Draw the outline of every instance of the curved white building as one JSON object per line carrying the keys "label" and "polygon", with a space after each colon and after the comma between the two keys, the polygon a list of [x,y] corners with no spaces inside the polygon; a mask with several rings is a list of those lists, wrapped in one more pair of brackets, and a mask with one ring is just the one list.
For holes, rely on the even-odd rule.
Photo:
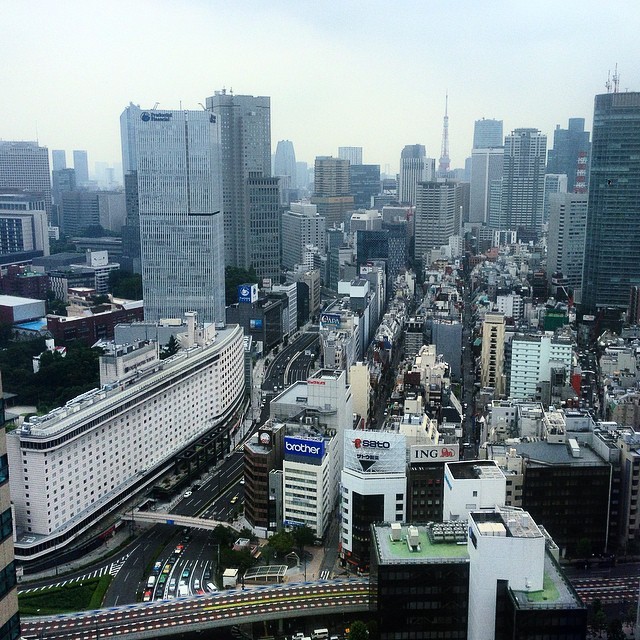
{"label": "curved white building", "polygon": [[32,418],[19,429],[7,435],[11,497],[14,504],[17,536],[16,557],[27,562],[66,545],[167,470],[168,463],[181,451],[200,437],[225,423],[241,405],[245,390],[243,330],[239,325],[229,325],[214,336],[163,361],[155,360],[114,383],[84,394],[46,415]]}

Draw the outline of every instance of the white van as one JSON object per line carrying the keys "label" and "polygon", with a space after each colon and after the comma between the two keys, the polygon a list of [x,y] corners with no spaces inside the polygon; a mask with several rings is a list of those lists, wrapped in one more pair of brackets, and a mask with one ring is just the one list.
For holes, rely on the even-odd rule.
{"label": "white van", "polygon": [[329,636],[329,631],[325,628],[320,628],[322,629],[317,629],[313,630],[312,635],[312,639],[315,640],[328,640]]}
{"label": "white van", "polygon": [[156,580],[156,576],[153,576],[153,575],[149,577],[147,583],[147,587],[150,588],[154,587]]}

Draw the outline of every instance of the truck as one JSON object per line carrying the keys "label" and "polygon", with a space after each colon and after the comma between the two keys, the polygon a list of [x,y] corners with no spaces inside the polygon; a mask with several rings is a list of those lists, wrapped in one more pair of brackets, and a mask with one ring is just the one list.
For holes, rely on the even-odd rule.
{"label": "truck", "polygon": [[189,589],[187,585],[185,584],[180,584],[178,588],[178,596],[180,597],[184,597],[189,595]]}

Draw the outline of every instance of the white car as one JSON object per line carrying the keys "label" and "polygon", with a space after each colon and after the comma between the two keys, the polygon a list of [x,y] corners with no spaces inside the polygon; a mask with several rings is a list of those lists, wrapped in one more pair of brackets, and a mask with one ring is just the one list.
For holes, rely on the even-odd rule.
{"label": "white car", "polygon": [[192,495],[192,491],[191,490],[187,490],[184,494],[184,498],[188,498]]}

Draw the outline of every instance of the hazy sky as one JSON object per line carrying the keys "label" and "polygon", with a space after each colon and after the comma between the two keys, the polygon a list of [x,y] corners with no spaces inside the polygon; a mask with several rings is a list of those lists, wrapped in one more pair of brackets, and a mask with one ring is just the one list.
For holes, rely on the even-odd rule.
{"label": "hazy sky", "polygon": [[400,152],[404,144],[425,143],[428,155],[439,158],[446,90],[449,94],[450,152],[453,166],[462,166],[470,151],[474,120],[482,117],[503,119],[505,132],[517,127],[538,127],[551,138],[556,124],[566,127],[568,117],[585,117],[590,130],[594,95],[605,92],[607,73],[618,63],[621,90],[640,90],[639,2],[484,0],[435,1],[321,0],[225,0],[101,0],[3,0],[0,15],[0,139],[35,139],[53,149],[71,149],[88,149],[91,169],[95,161],[121,162],[119,116],[130,101],[148,108],[158,102],[161,108],[195,108],[217,89],[271,97],[272,152],[280,139],[292,139],[298,160],[313,162],[315,155],[337,155],[337,146],[363,146],[363,161],[396,171]]}

